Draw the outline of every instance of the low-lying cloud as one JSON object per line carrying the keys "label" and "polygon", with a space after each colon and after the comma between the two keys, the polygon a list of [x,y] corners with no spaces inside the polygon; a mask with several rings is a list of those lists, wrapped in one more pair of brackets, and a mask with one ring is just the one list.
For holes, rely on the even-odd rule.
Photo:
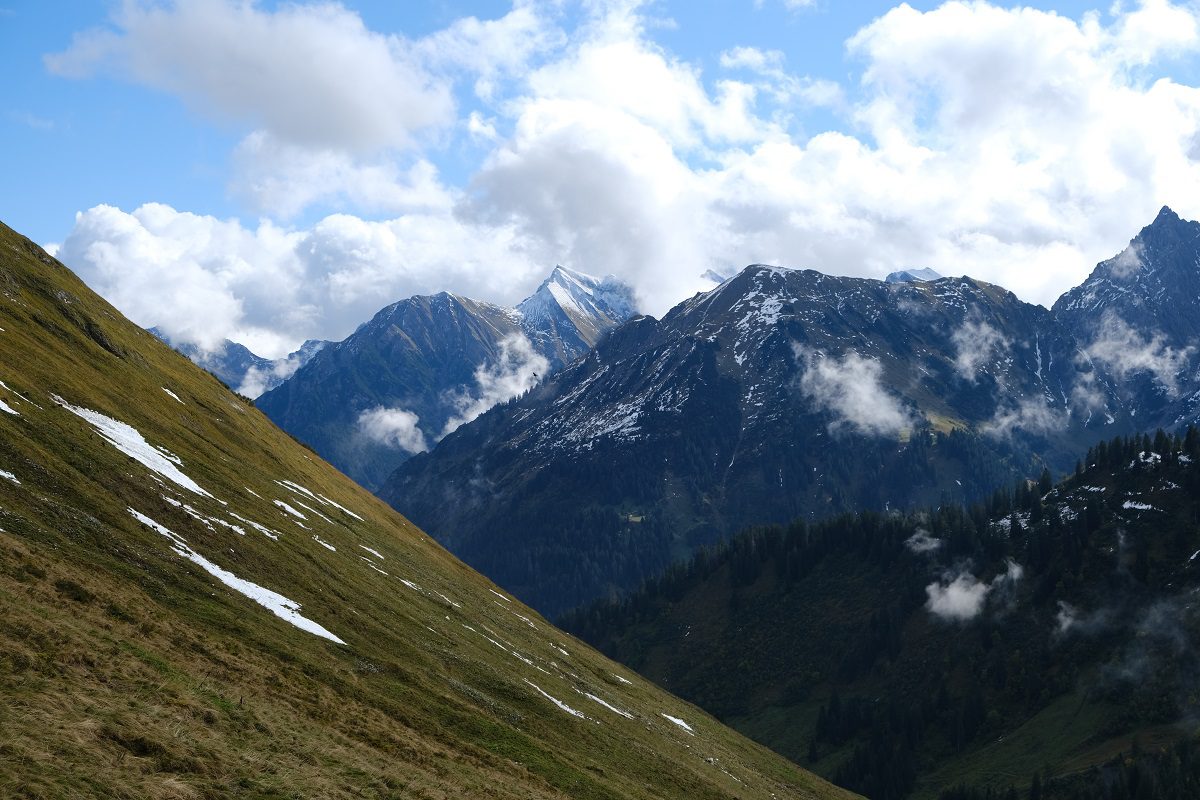
{"label": "low-lying cloud", "polygon": [[931,614],[947,621],[964,622],[972,620],[981,614],[989,595],[1010,590],[1023,577],[1023,567],[1008,559],[1006,571],[998,575],[991,581],[986,583],[980,580],[964,567],[943,576],[941,580],[929,584],[926,588],[927,599],[926,608]]}
{"label": "low-lying cloud", "polygon": [[274,361],[269,368],[250,367],[245,374],[237,392],[253,399],[257,398],[270,388],[276,386],[293,375],[302,365],[304,361],[300,353],[296,352],[284,358]]}
{"label": "low-lying cloud", "polygon": [[835,432],[848,428],[858,433],[877,436],[896,436],[914,424],[914,420],[898,399],[885,388],[881,380],[882,368],[879,362],[850,351],[841,359],[794,344],[793,351],[803,371],[798,383],[801,393],[819,409],[834,415],[828,430]]}
{"label": "low-lying cloud", "polygon": [[1017,430],[1036,435],[1043,435],[1064,429],[1068,422],[1068,411],[1053,408],[1041,397],[1023,399],[1012,405],[1005,405],[998,409],[992,419],[982,425],[981,432],[997,438],[1009,438]]}
{"label": "low-lying cloud", "polygon": [[1177,396],[1179,391],[1177,375],[1187,367],[1189,360],[1195,351],[1193,346],[1177,349],[1165,344],[1165,337],[1160,333],[1144,336],[1110,310],[1102,319],[1095,339],[1085,352],[1091,358],[1107,367],[1119,379],[1123,380],[1129,375],[1142,372],[1149,373],[1171,397]]}
{"label": "low-lying cloud", "polygon": [[904,543],[913,553],[919,554],[923,554],[935,551],[942,546],[942,541],[936,538],[927,530],[923,528],[917,528],[913,535],[906,539]]}
{"label": "low-lying cloud", "polygon": [[979,369],[994,359],[1007,353],[1010,344],[1009,340],[994,327],[983,320],[964,320],[963,324],[950,336],[956,348],[955,367],[959,375],[972,383],[976,382]]}
{"label": "low-lying cloud", "polygon": [[399,408],[389,408],[380,406],[362,412],[358,417],[357,426],[359,432],[373,442],[414,454],[427,451],[428,445],[425,435],[419,428],[419,417],[415,413]]}
{"label": "low-lying cloud", "polygon": [[483,364],[476,368],[474,375],[475,386],[472,391],[462,393],[453,399],[457,413],[448,420],[442,432],[443,437],[476,418],[497,404],[517,397],[536,385],[541,376],[546,376],[550,367],[547,359],[535,351],[527,337],[522,334],[513,334],[500,341],[500,353],[494,362]]}

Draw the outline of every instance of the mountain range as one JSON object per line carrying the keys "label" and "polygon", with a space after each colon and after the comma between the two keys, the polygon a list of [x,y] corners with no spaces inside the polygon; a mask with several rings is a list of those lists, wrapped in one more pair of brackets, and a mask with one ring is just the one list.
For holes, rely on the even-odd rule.
{"label": "mountain range", "polygon": [[564,634],[436,545],[428,536],[280,431],[255,407],[117,312],[35,244],[0,225],[0,607],[0,794],[27,797],[288,797],[701,798],[850,797]]}
{"label": "mountain range", "polygon": [[636,314],[632,291],[614,278],[599,279],[558,266],[531,296],[512,309],[447,293],[409,298],[385,307],[344,341],[325,346],[283,383],[262,395],[256,403],[271,419],[364,486],[376,487],[408,458],[431,447],[446,434],[498,402],[523,393],[542,378],[586,352],[605,331]]}
{"label": "mountain range", "polygon": [[882,281],[755,265],[656,319],[639,316],[612,330],[585,356],[443,438],[438,446],[403,463],[378,492],[465,560],[547,614],[632,588],[673,561],[751,524],[822,518],[844,511],[969,502],[1016,477],[1069,469],[1087,446],[1107,436],[1187,423],[1198,416],[1196,281],[1200,280],[1200,227],[1165,208],[1120,255],[1097,266],[1091,277],[1049,309],[1022,301],[1009,291],[968,277]]}

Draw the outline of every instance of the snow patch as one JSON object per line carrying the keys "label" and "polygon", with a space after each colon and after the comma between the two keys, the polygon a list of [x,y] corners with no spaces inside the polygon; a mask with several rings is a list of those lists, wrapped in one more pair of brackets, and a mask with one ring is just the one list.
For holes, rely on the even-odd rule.
{"label": "snow patch", "polygon": [[359,547],[371,553],[375,556],[381,560],[385,560],[382,554],[372,548],[360,544]]}
{"label": "snow patch", "polygon": [[150,445],[138,431],[131,426],[92,410],[71,405],[56,395],[52,398],[61,406],[91,424],[103,438],[119,450],[145,466],[153,472],[196,494],[213,497],[177,467],[183,464],[178,458]]}
{"label": "snow patch", "polygon": [[14,473],[3,470],[0,470],[0,477],[9,481],[17,485],[21,485],[21,482],[17,478]]}
{"label": "snow patch", "polygon": [[336,547],[314,535],[312,538],[319,544],[332,552],[336,552]]}
{"label": "snow patch", "polygon": [[696,735],[692,727],[682,719],[663,713],[660,714],[662,716],[682,729],[691,735]]}
{"label": "snow patch", "polygon": [[172,398],[181,404],[186,404],[172,391],[166,387],[162,387],[163,391]]}
{"label": "snow patch", "polygon": [[243,517],[233,512],[229,512],[230,516],[250,526],[254,529],[273,540],[278,541],[281,534],[273,530],[253,521]]}
{"label": "snow patch", "polygon": [[277,506],[289,514],[301,520],[307,520],[307,517],[299,511],[285,502],[277,499],[272,502]]}
{"label": "snow patch", "polygon": [[535,689],[535,690],[562,710],[575,717],[583,719],[588,719],[583,713],[572,708],[561,700],[555,698],[527,679],[523,681]]}
{"label": "snow patch", "polygon": [[171,548],[176,554],[193,562],[226,585],[264,607],[280,618],[296,627],[339,644],[345,644],[344,641],[317,623],[299,614],[302,605],[278,593],[239,577],[215,564],[191,549],[183,538],[132,508],[127,508],[128,512],[141,523],[169,539],[171,543]]}
{"label": "snow patch", "polygon": [[593,694],[576,689],[580,694],[619,715],[628,719],[634,719],[634,715],[617,707],[612,705],[599,697]]}

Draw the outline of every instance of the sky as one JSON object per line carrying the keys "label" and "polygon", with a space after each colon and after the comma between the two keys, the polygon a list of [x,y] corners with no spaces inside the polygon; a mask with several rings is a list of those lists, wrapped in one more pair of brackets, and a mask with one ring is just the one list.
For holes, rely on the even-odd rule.
{"label": "sky", "polygon": [[8,75],[0,124],[7,188],[0,196],[0,220],[44,245],[134,321],[210,349],[228,337],[276,358],[308,338],[341,340],[383,306],[409,295],[444,291],[510,305],[531,293],[556,264],[629,282],[645,312],[657,315],[713,282],[702,277],[761,262],[867,278],[918,266],[999,283],[1030,302],[1048,304],[1122,247],[1167,204],[1189,220],[1200,215],[1200,6],[1185,2],[894,3],[838,0],[518,0],[514,2],[274,2],[247,0],[0,0],[0,64]]}

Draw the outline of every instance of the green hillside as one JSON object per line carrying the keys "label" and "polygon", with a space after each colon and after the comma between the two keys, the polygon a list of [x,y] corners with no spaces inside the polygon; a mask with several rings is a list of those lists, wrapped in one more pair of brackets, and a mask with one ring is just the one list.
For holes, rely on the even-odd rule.
{"label": "green hillside", "polygon": [[450,556],[419,530],[271,425],[253,406],[121,316],[34,244],[0,225],[0,797],[391,797],[404,798],[849,797],[561,633]]}
{"label": "green hillside", "polygon": [[[975,788],[952,798],[1007,797],[1010,786],[1025,796],[1035,780],[1078,775],[1138,746],[1153,752],[1195,733],[1200,701],[1200,611],[1194,599],[1200,584],[1200,436],[1193,427],[1183,436],[1134,437],[1100,445],[1065,483],[1022,483],[969,511],[953,505],[928,513],[848,515],[825,522],[754,530],[669,572],[625,601],[578,611],[563,626],[782,754],[872,798],[934,798],[955,787]],[[1177,780],[1172,793],[1086,794],[1113,782],[1114,769],[1057,796],[1190,797]],[[1163,773],[1191,774],[1188,765],[1167,757]]]}

